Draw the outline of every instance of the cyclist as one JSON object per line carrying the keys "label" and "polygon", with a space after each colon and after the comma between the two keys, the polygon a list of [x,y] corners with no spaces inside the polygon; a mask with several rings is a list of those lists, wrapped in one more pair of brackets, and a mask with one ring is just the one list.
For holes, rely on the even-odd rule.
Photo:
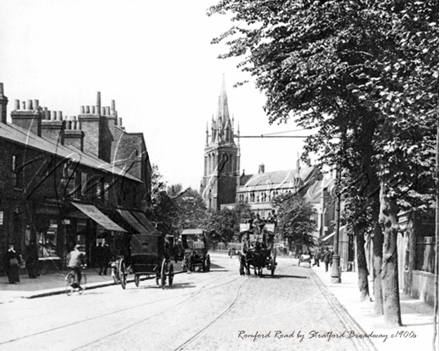
{"label": "cyclist", "polygon": [[74,249],[68,254],[68,268],[72,269],[75,273],[77,277],[77,282],[73,284],[72,283],[72,288],[77,288],[81,289],[81,288],[80,284],[82,275],[81,274],[81,266],[85,265],[85,263],[86,263],[84,254],[79,250],[80,245],[75,245]]}

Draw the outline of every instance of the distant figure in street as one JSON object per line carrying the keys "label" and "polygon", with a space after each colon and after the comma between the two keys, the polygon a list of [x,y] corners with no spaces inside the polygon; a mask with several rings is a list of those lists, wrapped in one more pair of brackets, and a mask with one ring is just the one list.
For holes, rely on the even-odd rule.
{"label": "distant figure in street", "polygon": [[315,266],[319,267],[320,266],[319,262],[320,256],[320,254],[318,250],[315,251],[313,256],[314,260],[313,266],[317,265]]}
{"label": "distant figure in street", "polygon": [[5,255],[4,256],[4,267],[5,267],[8,278],[10,284],[15,284],[16,282],[20,282],[19,275],[19,268],[21,264],[21,259],[19,254],[15,251],[14,246],[13,244],[9,244],[9,248]]}
{"label": "distant figure in street", "polygon": [[80,250],[79,252],[79,245],[75,245],[74,249],[67,255],[68,261],[67,267],[75,271],[74,272],[77,276],[77,286],[73,286],[73,288],[80,288],[80,284],[82,276],[81,271],[81,266],[86,264],[84,263],[86,263],[84,255]]}
{"label": "distant figure in street", "polygon": [[32,240],[29,244],[26,249],[26,254],[25,261],[26,267],[28,271],[29,278],[35,278],[39,276],[38,263],[38,249],[36,245],[36,242]]}
{"label": "distant figure in street", "polygon": [[327,247],[323,255],[323,260],[325,264],[325,271],[328,272],[329,262],[330,264],[332,255],[328,248]]}

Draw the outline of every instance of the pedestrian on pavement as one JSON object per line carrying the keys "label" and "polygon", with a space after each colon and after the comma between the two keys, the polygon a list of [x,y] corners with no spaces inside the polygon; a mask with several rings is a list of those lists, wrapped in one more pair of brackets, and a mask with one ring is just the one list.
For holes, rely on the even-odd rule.
{"label": "pedestrian on pavement", "polygon": [[99,274],[107,275],[107,269],[110,262],[112,258],[112,253],[108,244],[104,242],[104,244],[100,249],[100,255],[98,258],[98,264],[100,269]]}
{"label": "pedestrian on pavement", "polygon": [[38,267],[38,249],[34,240],[32,240],[29,244],[26,249],[26,254],[25,261],[26,267],[28,271],[29,278],[36,278],[40,275]]}
{"label": "pedestrian on pavement", "polygon": [[320,266],[319,262],[320,256],[320,254],[318,250],[317,249],[314,253],[313,258],[314,256],[314,261],[313,266],[317,265],[315,266],[319,267]]}
{"label": "pedestrian on pavement", "polygon": [[328,272],[329,263],[331,262],[331,257],[332,257],[331,253],[327,247],[323,255],[323,260],[325,264],[325,271]]}
{"label": "pedestrian on pavement", "polygon": [[14,246],[13,244],[9,244],[9,247],[7,252],[5,253],[4,258],[4,267],[5,267],[8,278],[10,284],[14,284],[18,282],[20,282],[19,273],[19,268],[22,262],[21,263],[21,258],[19,254],[15,251]]}
{"label": "pedestrian on pavement", "polygon": [[79,250],[80,246],[81,245],[75,245],[75,246],[72,251],[71,250],[67,256],[68,262],[67,266],[74,271],[77,276],[77,282],[73,288],[81,288],[80,284],[82,276],[81,271],[81,267],[86,264],[86,262],[84,254]]}

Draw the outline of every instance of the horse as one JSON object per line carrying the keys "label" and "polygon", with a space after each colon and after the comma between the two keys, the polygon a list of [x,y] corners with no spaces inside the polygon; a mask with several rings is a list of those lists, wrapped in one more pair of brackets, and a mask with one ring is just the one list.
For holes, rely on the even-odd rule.
{"label": "horse", "polygon": [[250,276],[250,268],[253,267],[255,275],[262,276],[262,272],[266,262],[266,254],[265,250],[261,248],[258,242],[256,246],[257,247],[245,250],[245,254],[240,254],[239,258],[240,264],[240,275],[244,275],[244,269],[246,269],[246,274]]}

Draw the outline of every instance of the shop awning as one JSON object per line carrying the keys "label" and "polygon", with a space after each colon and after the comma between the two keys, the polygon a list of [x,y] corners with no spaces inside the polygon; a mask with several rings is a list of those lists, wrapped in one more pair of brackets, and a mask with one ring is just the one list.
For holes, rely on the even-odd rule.
{"label": "shop awning", "polygon": [[102,226],[108,230],[122,232],[126,232],[126,230],[122,228],[111,220],[97,208],[94,205],[82,204],[72,202],[72,204],[89,217]]}
{"label": "shop awning", "polygon": [[135,229],[138,234],[149,234],[151,235],[145,227],[134,217],[130,211],[118,209],[117,211],[130,225],[133,229]]}
{"label": "shop awning", "polygon": [[147,219],[143,213],[134,211],[131,211],[131,213],[146,229],[149,235],[161,236],[161,232],[157,230],[153,224]]}

